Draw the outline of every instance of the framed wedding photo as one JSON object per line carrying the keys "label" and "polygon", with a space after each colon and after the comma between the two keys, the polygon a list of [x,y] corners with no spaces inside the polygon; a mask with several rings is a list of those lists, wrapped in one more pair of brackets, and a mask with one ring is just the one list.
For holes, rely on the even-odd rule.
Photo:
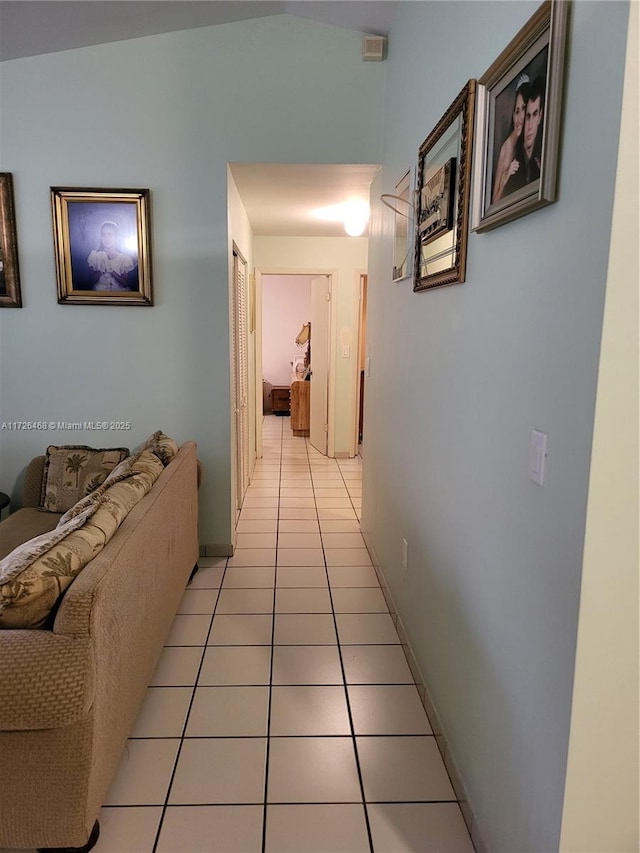
{"label": "framed wedding photo", "polygon": [[22,303],[19,276],[17,242],[12,177],[12,173],[0,173],[0,307],[13,307],[22,308]]}
{"label": "framed wedding photo", "polygon": [[118,190],[51,187],[51,196],[58,295],[59,304],[153,305],[150,249],[151,241],[149,189],[128,189]]}
{"label": "framed wedding photo", "polygon": [[474,177],[474,202],[472,214],[472,231],[480,232],[500,226],[555,201],[558,169],[565,57],[568,26],[569,0],[546,0],[478,81],[476,113],[477,119],[476,137],[477,143]]}

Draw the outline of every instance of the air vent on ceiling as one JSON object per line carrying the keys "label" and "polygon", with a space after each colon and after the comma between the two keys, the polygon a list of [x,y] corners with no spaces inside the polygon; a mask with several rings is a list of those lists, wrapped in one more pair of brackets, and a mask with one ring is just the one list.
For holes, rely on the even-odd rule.
{"label": "air vent on ceiling", "polygon": [[382,61],[386,58],[387,38],[383,36],[364,35],[362,45],[362,59],[365,61]]}

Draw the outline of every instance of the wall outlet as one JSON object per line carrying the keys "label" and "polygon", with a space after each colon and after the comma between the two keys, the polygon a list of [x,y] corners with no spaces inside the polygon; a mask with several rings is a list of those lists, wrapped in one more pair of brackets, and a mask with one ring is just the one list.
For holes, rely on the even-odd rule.
{"label": "wall outlet", "polygon": [[402,560],[401,562],[403,570],[406,571],[408,568],[408,544],[407,540],[403,538],[402,541]]}

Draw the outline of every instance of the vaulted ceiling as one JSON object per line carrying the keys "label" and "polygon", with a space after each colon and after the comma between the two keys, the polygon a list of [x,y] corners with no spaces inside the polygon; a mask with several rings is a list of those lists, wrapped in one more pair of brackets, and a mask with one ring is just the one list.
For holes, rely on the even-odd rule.
{"label": "vaulted ceiling", "polygon": [[399,0],[287,0],[279,3],[275,0],[1,0],[0,5],[0,61],[180,30],[209,26],[287,13],[321,22],[376,35],[386,35]]}
{"label": "vaulted ceiling", "polygon": [[[387,35],[396,8],[402,0],[292,0],[284,2],[236,0],[117,0],[0,0],[0,61],[20,58],[174,31],[215,25],[286,13],[368,34]],[[255,234],[278,236],[345,236],[343,223],[320,218],[317,210],[335,207],[354,199],[368,201],[370,184],[377,171],[376,165],[312,165],[253,163],[230,166]]]}

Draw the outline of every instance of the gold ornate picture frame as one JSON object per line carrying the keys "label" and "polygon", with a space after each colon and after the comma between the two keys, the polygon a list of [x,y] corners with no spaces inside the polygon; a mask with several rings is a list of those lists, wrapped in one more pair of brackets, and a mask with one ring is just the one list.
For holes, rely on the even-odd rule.
{"label": "gold ornate picture frame", "polygon": [[58,296],[59,304],[144,305],[153,306],[151,263],[150,191],[146,189],[104,189],[51,187],[51,196]]}
{"label": "gold ornate picture frame", "polygon": [[419,152],[416,188],[416,227],[414,261],[414,291],[422,291],[438,287],[465,282],[469,217],[469,208],[476,80],[469,80],[421,146]]}
{"label": "gold ornate picture frame", "polygon": [[19,274],[17,242],[13,189],[12,173],[0,173],[0,308],[22,308],[22,303]]}

